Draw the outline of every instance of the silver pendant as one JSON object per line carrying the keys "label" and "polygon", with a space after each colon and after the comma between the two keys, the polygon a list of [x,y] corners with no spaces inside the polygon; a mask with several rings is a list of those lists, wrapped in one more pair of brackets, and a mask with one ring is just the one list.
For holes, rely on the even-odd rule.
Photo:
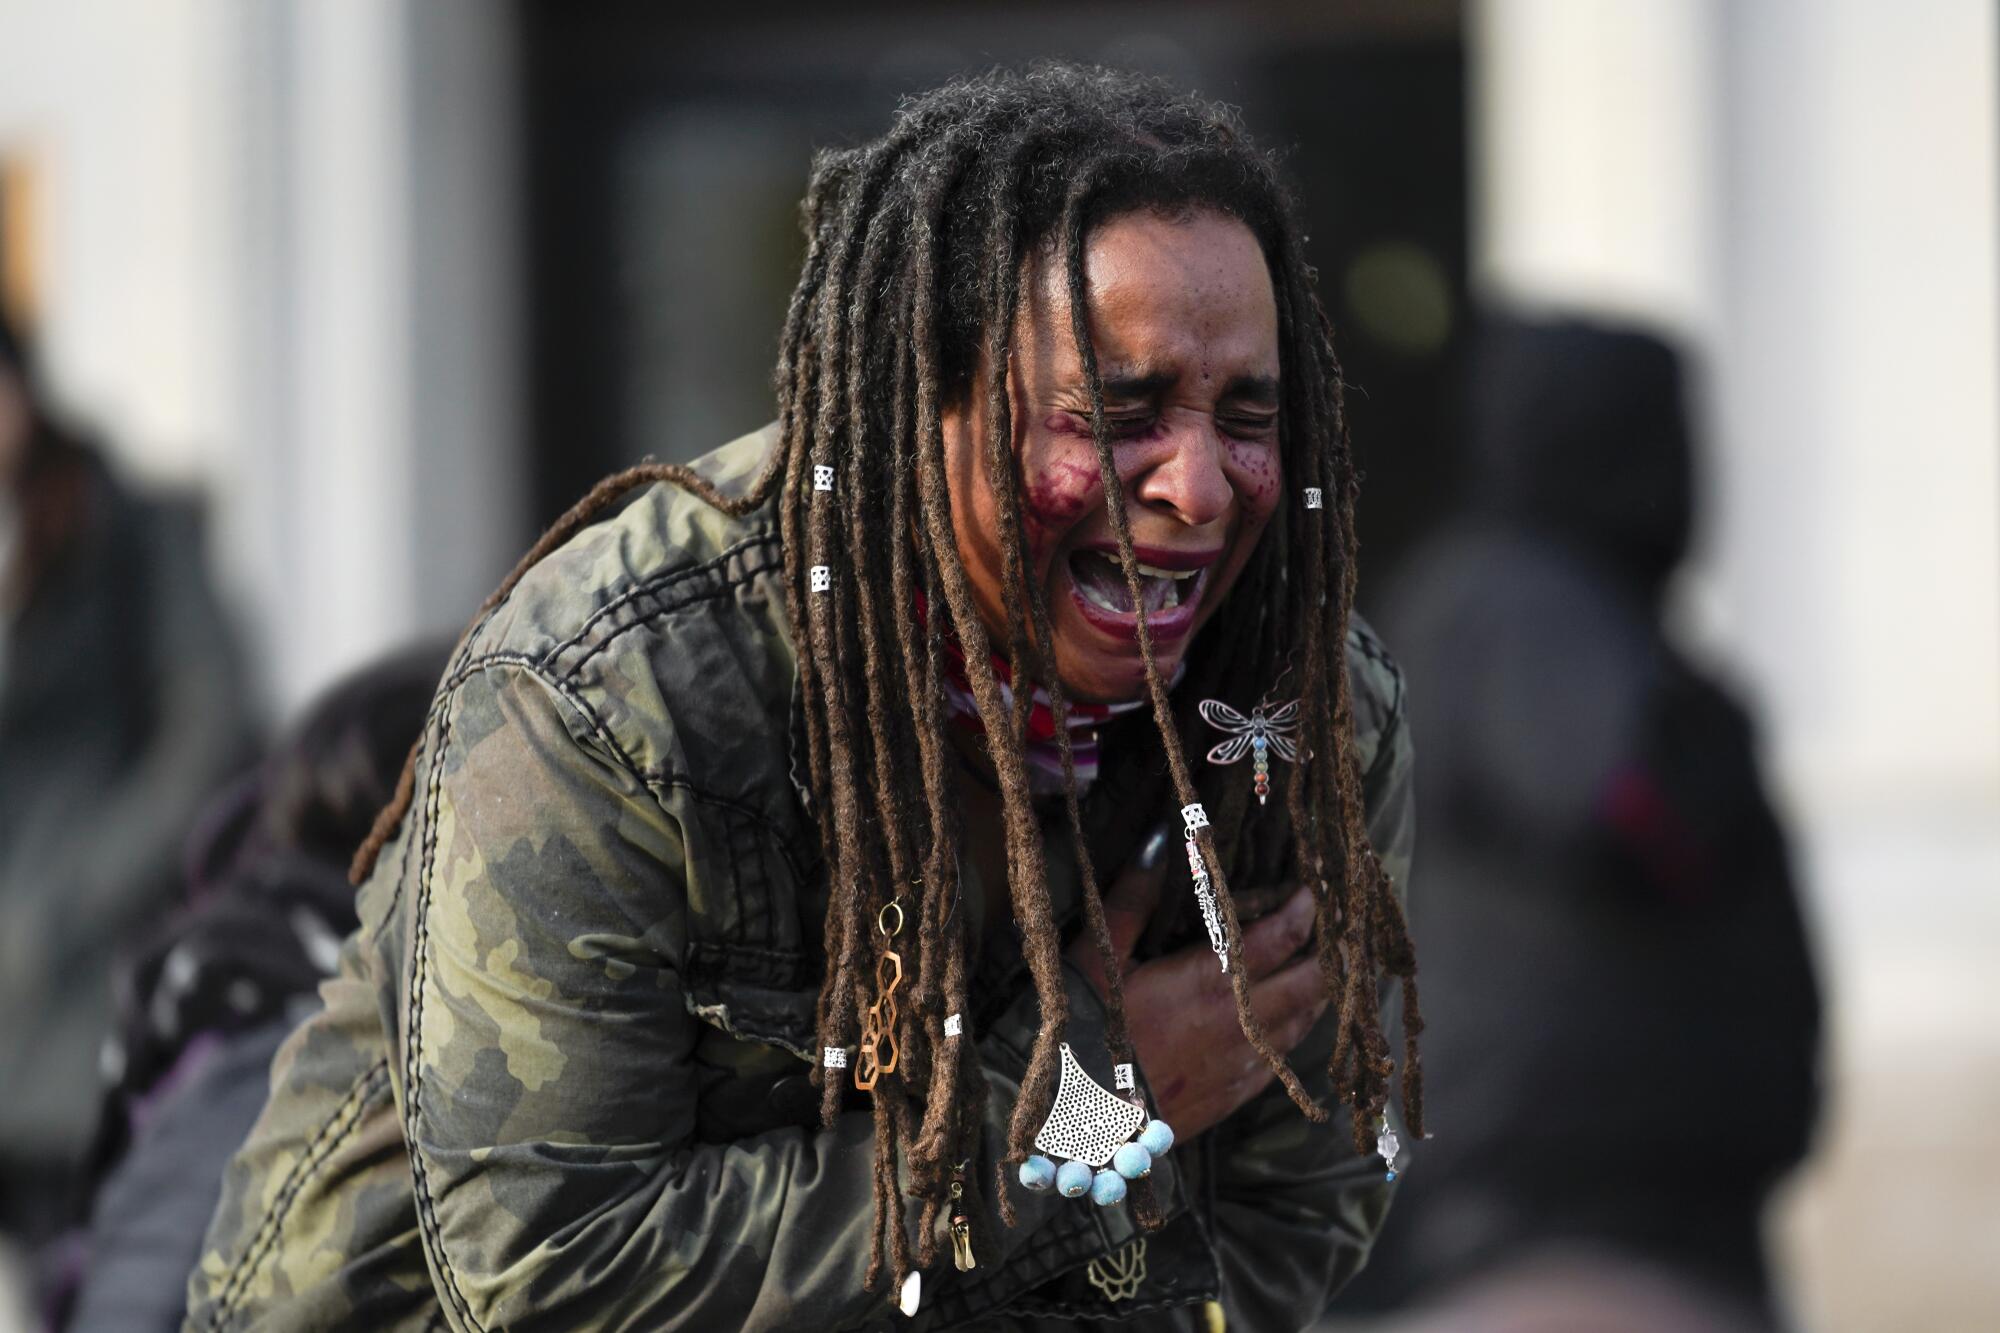
{"label": "silver pendant", "polygon": [[1224,973],[1228,968],[1228,951],[1226,938],[1210,876],[1196,842],[1190,837],[1186,842],[1186,850],[1195,894],[1212,949],[1217,956]]}
{"label": "silver pendant", "polygon": [[1038,1150],[1053,1157],[1083,1162],[1092,1167],[1103,1167],[1118,1148],[1132,1138],[1146,1117],[1143,1109],[1097,1084],[1078,1063],[1068,1042],[1061,1045],[1061,1064],[1058,1090],[1047,1120],[1033,1141]]}
{"label": "silver pendant", "polygon": [[1059,1085],[1048,1116],[1033,1142],[1038,1150],[1021,1163],[1018,1174],[1022,1187],[1036,1191],[1053,1189],[1066,1198],[1089,1196],[1098,1207],[1110,1206],[1125,1200],[1129,1182],[1149,1176],[1153,1161],[1171,1150],[1175,1136],[1165,1120],[1147,1118],[1142,1101],[1135,1090],[1128,1101],[1103,1088],[1085,1072],[1068,1043],[1062,1043]]}
{"label": "silver pendant", "polygon": [[1292,736],[1298,729],[1300,701],[1295,699],[1268,708],[1260,702],[1248,718],[1223,701],[1209,699],[1198,702],[1199,713],[1211,725],[1229,735],[1207,752],[1207,761],[1222,766],[1237,763],[1247,754],[1253,758],[1254,789],[1261,806],[1267,803],[1269,792],[1269,758],[1273,752],[1287,763],[1297,763],[1297,752]]}
{"label": "silver pendant", "polygon": [[1213,889],[1212,880],[1196,840],[1196,831],[1210,825],[1202,804],[1192,803],[1182,808],[1185,825],[1185,847],[1194,890],[1211,945],[1225,973],[1228,969],[1228,950],[1226,937]]}

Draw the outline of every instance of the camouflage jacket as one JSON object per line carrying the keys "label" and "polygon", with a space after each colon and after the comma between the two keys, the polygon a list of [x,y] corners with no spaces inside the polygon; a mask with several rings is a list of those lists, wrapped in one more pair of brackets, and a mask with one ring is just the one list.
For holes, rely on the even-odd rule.
{"label": "camouflage jacket", "polygon": [[[977,1268],[932,1267],[914,1320],[861,1283],[872,1233],[872,1119],[860,1103],[823,1131],[809,1078],[825,898],[816,837],[792,774],[801,743],[774,515],[730,519],[674,488],[653,487],[549,556],[465,637],[442,682],[426,724],[411,811],[359,894],[360,925],[322,991],[324,1008],[291,1035],[274,1064],[271,1100],[232,1165],[191,1285],[187,1329],[618,1329],[1041,1328],[1112,1316],[1148,1329],[1206,1329],[1218,1300],[1237,1329],[1295,1328],[1310,1322],[1363,1259],[1390,1201],[1379,1161],[1355,1157],[1345,1123],[1311,1126],[1276,1088],[1162,1160],[1154,1179],[1171,1220],[1145,1240],[1145,1279],[1115,1304],[1085,1276],[1093,1258],[1133,1252],[1129,1210],[1018,1192],[1019,1225],[982,1217]],[[1400,884],[1411,839],[1410,758],[1397,670],[1359,625],[1349,644],[1373,838]],[[989,1181],[1039,1017],[1011,928],[990,932],[974,976],[972,1026],[993,1091],[985,1118]],[[1109,1073],[1100,1001],[1072,972],[1068,1039],[1101,1080]],[[1044,819],[1054,903],[1074,930],[1077,876],[1057,801]],[[775,437],[766,427],[698,463],[723,488],[745,485]],[[1323,1097],[1332,1011],[1294,1056]],[[1130,846],[1103,849],[1100,865],[1121,865]],[[1117,794],[1092,788],[1085,805],[1103,809]],[[988,890],[966,876],[968,909]]]}

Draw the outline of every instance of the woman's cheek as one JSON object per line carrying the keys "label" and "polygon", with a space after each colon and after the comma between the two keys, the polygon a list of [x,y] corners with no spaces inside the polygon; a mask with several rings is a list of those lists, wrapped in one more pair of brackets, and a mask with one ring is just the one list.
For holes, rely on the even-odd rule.
{"label": "woman's cheek", "polygon": [[1227,468],[1247,518],[1257,522],[1267,519],[1277,506],[1283,487],[1282,470],[1276,445],[1261,442],[1231,441],[1226,444]]}
{"label": "woman's cheek", "polygon": [[1032,560],[1036,560],[1099,504],[1102,492],[1100,475],[1094,451],[1086,458],[1061,454],[1041,458],[1024,470],[1023,521]]}

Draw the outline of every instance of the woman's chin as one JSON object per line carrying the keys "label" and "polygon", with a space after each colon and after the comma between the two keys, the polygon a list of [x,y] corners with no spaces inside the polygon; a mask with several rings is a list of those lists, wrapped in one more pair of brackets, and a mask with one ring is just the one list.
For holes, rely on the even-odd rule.
{"label": "woman's chin", "polygon": [[[1066,695],[1077,702],[1118,703],[1148,699],[1148,685],[1145,663],[1136,641],[1106,642],[1105,637],[1084,626],[1057,624],[1058,659]],[[1164,682],[1172,682],[1186,644],[1185,639],[1167,643],[1156,643],[1154,660]]]}
{"label": "woman's chin", "polygon": [[[1138,643],[1137,616],[1096,604],[1082,593],[1073,579],[1063,576],[1050,605],[1065,693],[1081,702],[1112,703],[1146,699],[1148,689],[1145,662]],[[1206,583],[1206,574],[1196,584],[1188,606],[1162,609],[1149,615],[1154,662],[1164,681],[1171,682],[1197,623],[1200,594]]]}

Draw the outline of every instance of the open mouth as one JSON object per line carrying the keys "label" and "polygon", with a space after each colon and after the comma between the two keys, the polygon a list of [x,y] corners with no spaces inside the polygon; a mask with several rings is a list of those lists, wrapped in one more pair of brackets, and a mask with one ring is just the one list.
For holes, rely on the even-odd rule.
{"label": "open mouth", "polygon": [[[1144,607],[1149,632],[1157,642],[1179,638],[1192,630],[1210,569],[1222,552],[1197,553],[1147,549],[1139,552],[1139,605]],[[1138,620],[1133,596],[1115,551],[1087,549],[1072,553],[1068,561],[1072,598],[1084,620],[1117,639],[1136,639]]]}
{"label": "open mouth", "polygon": [[[1092,605],[1104,611],[1119,615],[1133,615],[1135,611],[1130,588],[1122,568],[1114,556],[1100,551],[1085,550],[1074,553],[1070,559],[1070,569],[1079,594]],[[1141,599],[1148,616],[1193,603],[1205,569],[1170,570],[1141,562],[1138,566]]]}

